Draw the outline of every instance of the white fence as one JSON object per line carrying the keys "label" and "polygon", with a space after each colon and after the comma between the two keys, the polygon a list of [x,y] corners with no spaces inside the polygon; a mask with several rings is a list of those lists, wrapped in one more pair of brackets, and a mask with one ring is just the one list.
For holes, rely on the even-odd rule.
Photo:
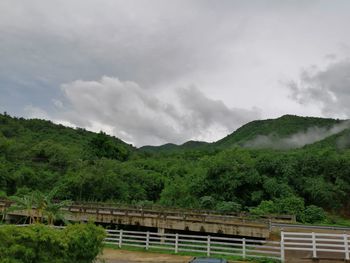
{"label": "white fence", "polygon": [[[115,230],[106,230],[107,236],[104,242],[108,244],[114,244],[120,248],[125,247],[138,247],[146,249],[144,250],[157,249],[176,253],[183,252],[189,252],[205,254],[208,256],[217,254],[222,255],[235,256],[239,256],[243,258],[252,257],[266,257],[280,260],[284,263],[289,257],[294,259],[301,258],[320,259],[331,258],[346,261],[350,260],[350,234],[339,234],[292,232],[287,232],[281,231],[281,237],[280,241],[258,240],[242,238],[233,238],[210,236],[192,235],[135,231]],[[288,256],[287,252],[295,252]],[[29,226],[27,225],[18,225],[21,226]]]}
{"label": "white fence", "polygon": [[281,233],[281,260],[284,261],[286,251],[298,251],[298,253],[307,252],[311,253],[311,258],[326,258],[331,257],[341,259],[349,260],[349,234],[337,234],[315,233],[282,232]]}
{"label": "white fence", "polygon": [[132,231],[117,230],[107,230],[107,238],[105,239],[105,243],[113,244],[121,248],[124,246],[140,247],[147,250],[152,249],[156,249],[168,251],[176,253],[183,252],[191,252],[204,254],[208,256],[218,254],[232,256],[241,256],[242,258],[253,257],[266,257],[280,260],[280,242],[259,240],[240,238],[233,238],[209,236],[190,235],[163,233]]}

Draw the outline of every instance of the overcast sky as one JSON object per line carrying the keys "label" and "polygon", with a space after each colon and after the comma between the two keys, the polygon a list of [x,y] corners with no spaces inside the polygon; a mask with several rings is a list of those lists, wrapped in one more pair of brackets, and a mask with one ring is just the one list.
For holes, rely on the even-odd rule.
{"label": "overcast sky", "polygon": [[205,0],[31,0],[0,0],[0,110],[18,116],[44,118],[68,125],[82,127],[96,131],[102,130],[137,146],[148,144],[157,145],[168,142],[182,143],[188,140],[200,140],[213,141],[221,138],[248,121],[265,118],[272,118],[287,114],[344,118],[350,118],[350,1],[276,0],[263,1]]}

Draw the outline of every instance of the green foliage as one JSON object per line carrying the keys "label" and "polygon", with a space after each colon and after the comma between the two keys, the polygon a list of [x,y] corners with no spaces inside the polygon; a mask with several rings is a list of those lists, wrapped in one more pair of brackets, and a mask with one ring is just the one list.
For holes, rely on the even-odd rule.
{"label": "green foliage", "polygon": [[271,200],[265,200],[261,202],[258,206],[250,209],[250,213],[257,215],[282,214],[295,215],[300,219],[303,215],[305,207],[304,206],[304,202],[302,198],[297,197],[293,196]]}
{"label": "green foliage", "polygon": [[285,214],[296,215],[299,217],[301,216],[304,210],[304,201],[302,198],[294,196],[289,196],[291,197],[279,198],[281,199],[276,199],[275,204],[276,204],[277,212],[280,214]]}
{"label": "green foliage", "polygon": [[278,213],[277,207],[275,203],[271,200],[264,200],[256,207],[251,208],[250,211],[252,214],[257,215],[265,215],[274,214]]}
{"label": "green foliage", "polygon": [[90,152],[87,154],[93,157],[102,158],[102,157],[106,158],[119,160],[123,161],[127,160],[128,156],[129,156],[129,152],[127,148],[114,140],[109,136],[102,132],[100,132],[100,133],[93,137],[89,142],[87,150],[88,151]]}
{"label": "green foliage", "polygon": [[71,261],[68,262],[84,263],[88,263],[92,262],[95,257],[102,252],[102,242],[105,237],[105,232],[102,227],[97,227],[91,223],[85,224],[71,225],[67,226],[64,230],[66,241],[68,248],[66,253],[66,257]]}
{"label": "green foliage", "polygon": [[214,209],[215,205],[215,199],[213,197],[209,196],[204,196],[200,198],[200,204],[201,208],[206,209],[212,209],[210,210]]}
{"label": "green foliage", "polygon": [[303,211],[302,221],[306,223],[322,223],[326,218],[326,214],[324,210],[320,207],[318,207],[313,205],[309,205],[311,206],[307,206],[304,212]]}
{"label": "green foliage", "polygon": [[219,201],[214,209],[221,213],[237,213],[241,211],[242,209],[242,205],[236,202],[230,201]]}
{"label": "green foliage", "polygon": [[[38,191],[30,192],[26,194],[19,196],[12,196],[8,198],[15,203],[8,208],[7,207],[6,213],[13,211],[24,211],[28,214],[29,224],[30,224],[40,220],[41,224],[45,218],[49,225],[53,225],[55,221],[60,220],[65,221],[64,212],[61,208],[71,204],[71,201],[66,200],[58,202],[53,199],[57,194],[58,190],[57,188],[52,190],[48,194],[44,194]],[[35,217],[32,208],[35,207],[38,217]]]}
{"label": "green foliage", "polygon": [[[0,114],[0,194],[6,196],[15,195],[19,198],[26,198],[21,206],[26,207],[30,201],[29,195],[34,192],[40,192],[45,196],[53,189],[59,189],[55,195],[59,200],[88,201],[105,201],[132,204],[147,203],[172,207],[211,209],[226,213],[250,210],[257,215],[280,213],[295,214],[299,220],[314,221],[310,205],[318,206],[328,212],[340,213],[350,206],[350,168],[349,129],[313,145],[309,145],[300,149],[278,151],[270,149],[248,149],[239,147],[259,135],[273,135],[283,138],[315,126],[328,128],[343,122],[338,120],[292,116],[288,115],[274,120],[255,121],[247,124],[222,140],[211,144],[191,141],[179,146],[169,144],[158,147],[144,147],[138,150],[116,138],[102,133],[96,134],[79,128],[73,129],[41,120],[27,120]],[[59,209],[47,201],[45,205],[51,209],[52,217]]]}
{"label": "green foliage", "polygon": [[323,127],[328,128],[336,124],[338,124],[342,121],[338,120],[321,118],[306,117],[302,117],[291,115],[285,115],[281,117],[276,119],[260,120],[254,121],[244,125],[231,134],[224,138],[214,143],[214,146],[218,147],[223,148],[231,147],[235,145],[242,145],[246,142],[250,140],[255,138],[259,135],[273,135],[277,137],[286,137],[296,133],[305,131],[309,128],[317,126],[318,127]]}
{"label": "green foliage", "polygon": [[91,224],[79,225],[72,225],[62,230],[56,229],[39,224],[23,227],[10,225],[0,226],[0,263],[52,263],[69,263],[73,262],[84,263],[91,263],[101,251],[102,247],[102,242],[105,236],[104,230]]}

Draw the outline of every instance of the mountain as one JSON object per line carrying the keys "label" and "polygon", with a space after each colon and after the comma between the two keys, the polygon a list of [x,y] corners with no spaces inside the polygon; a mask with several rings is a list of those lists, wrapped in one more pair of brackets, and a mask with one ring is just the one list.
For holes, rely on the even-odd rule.
{"label": "mountain", "polygon": [[[306,117],[302,117],[293,115],[285,115],[276,119],[258,120],[247,123],[235,131],[224,138],[212,144],[213,147],[222,148],[229,148],[235,146],[246,146],[258,138],[268,139],[274,141],[290,138],[292,136],[298,134],[304,134],[308,132],[312,133],[313,128],[328,130],[332,129],[335,125],[339,125],[345,121],[342,120],[326,118]],[[264,146],[259,148],[265,148]]]}
{"label": "mountain", "polygon": [[328,148],[337,149],[350,149],[350,130],[349,128],[330,136],[322,140],[316,142],[312,144],[305,146],[304,149],[324,149]]}
{"label": "mountain", "polygon": [[[208,209],[231,212],[248,211],[254,206],[259,213],[299,213],[299,217],[309,210],[310,205],[348,215],[350,204],[350,121],[286,115],[276,119],[253,121],[243,126],[221,140],[213,143],[190,141],[181,145],[167,144],[160,146],[147,146],[137,149],[117,138],[103,133],[94,133],[78,128],[69,128],[44,120],[16,118],[0,113],[0,196],[26,196],[32,191],[47,192],[57,188],[57,198],[79,201],[108,201],[138,205],[151,204],[173,207]],[[283,210],[290,202],[298,209],[299,210]],[[296,147],[299,150],[288,150]]]}
{"label": "mountain", "polygon": [[39,151],[40,146],[44,152],[44,150],[48,151],[51,146],[53,146],[53,152],[59,148],[70,153],[79,158],[83,158],[87,156],[95,155],[98,157],[109,157],[122,160],[126,158],[129,153],[135,150],[134,147],[113,136],[110,136],[102,132],[98,134],[81,128],[76,128],[66,127],[62,125],[52,123],[51,121],[35,119],[28,119],[12,117],[6,114],[0,114],[0,143],[2,138],[15,144],[19,147],[23,146],[26,150]]}
{"label": "mountain", "polygon": [[142,151],[152,153],[173,153],[190,150],[226,149],[238,146],[246,148],[264,148],[281,149],[300,148],[308,144],[312,144],[340,132],[347,127],[346,121],[342,120],[327,118],[307,117],[303,117],[292,115],[285,115],[276,119],[256,120],[248,123],[244,125],[225,137],[213,143],[194,141],[189,141],[181,145],[171,144],[170,143],[159,146],[144,146],[139,149]]}
{"label": "mountain", "polygon": [[199,141],[188,141],[183,144],[179,145],[178,145],[170,143],[158,146],[151,146],[149,145],[141,147],[138,149],[144,152],[155,153],[168,153],[179,152],[189,150],[200,150],[205,148],[210,143]]}

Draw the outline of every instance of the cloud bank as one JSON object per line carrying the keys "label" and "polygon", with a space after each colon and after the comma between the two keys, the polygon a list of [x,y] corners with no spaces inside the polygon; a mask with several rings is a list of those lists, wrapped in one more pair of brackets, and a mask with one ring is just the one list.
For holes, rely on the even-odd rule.
{"label": "cloud bank", "polygon": [[129,81],[122,81],[117,78],[104,76],[99,81],[87,81],[79,80],[62,85],[63,101],[54,100],[54,104],[60,109],[55,118],[74,125],[97,131],[103,130],[137,146],[146,144],[181,143],[189,139],[200,140],[217,139],[239,127],[240,124],[260,117],[259,110],[255,108],[250,110],[227,107],[222,101],[210,99],[202,92],[194,86],[176,89],[172,97],[167,99],[150,93],[135,82]]}

